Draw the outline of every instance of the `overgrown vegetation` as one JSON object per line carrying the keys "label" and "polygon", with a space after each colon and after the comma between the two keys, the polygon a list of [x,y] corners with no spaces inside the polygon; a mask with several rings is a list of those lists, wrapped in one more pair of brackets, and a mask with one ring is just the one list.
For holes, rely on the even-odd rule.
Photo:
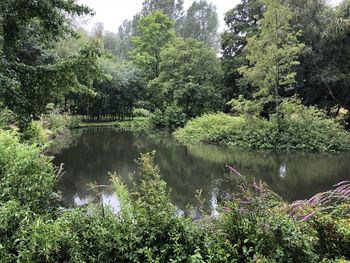
{"label": "overgrown vegetation", "polygon": [[242,117],[233,117],[223,113],[215,114],[208,114],[190,121],[184,128],[177,130],[174,134],[179,141],[188,144],[195,144],[200,142],[211,143],[235,146],[247,149],[286,150],[293,150],[324,152],[348,151],[350,148],[350,137],[347,131],[335,120],[328,118],[324,112],[313,107],[305,107],[297,100],[290,100],[282,102],[276,115],[271,116],[270,120],[255,116],[242,115]]}
{"label": "overgrown vegetation", "polygon": [[309,200],[288,204],[273,193],[262,183],[248,180],[230,167],[241,183],[235,194],[229,193],[222,204],[219,218],[204,217],[198,221],[177,214],[176,207],[170,203],[168,190],[150,153],[138,158],[140,180],[129,190],[114,173],[111,186],[121,202],[120,210],[116,215],[111,208],[98,204],[69,209],[60,207],[59,196],[54,190],[62,169],[56,169],[46,153],[61,150],[72,138],[72,129],[80,126],[81,117],[86,121],[117,121],[119,129],[134,130],[158,129],[175,131],[175,138],[184,143],[214,143],[253,149],[333,152],[350,150],[350,136],[344,127],[349,126],[350,95],[349,91],[350,25],[349,0],[343,0],[337,8],[330,7],[324,0],[244,0],[225,15],[227,30],[221,35],[222,57],[217,57],[219,42],[217,8],[205,0],[194,1],[186,12],[182,0],[143,0],[141,12],[120,26],[117,34],[106,32],[100,23],[89,33],[75,25],[76,16],[93,15],[93,10],[73,0],[27,0],[1,0],[0,5],[0,262],[344,262],[350,258],[349,182],[342,182],[329,192],[320,194]]}
{"label": "overgrown vegetation", "polygon": [[349,259],[348,249],[350,240],[348,208],[349,203],[348,192],[350,187],[347,182],[341,183],[333,190],[306,201],[289,204],[284,202],[263,184],[248,180],[231,168],[241,181],[239,190],[222,204],[219,218],[209,218],[204,215],[200,221],[177,215],[175,206],[171,204],[166,183],[161,179],[160,172],[153,159],[153,154],[143,154],[137,161],[139,168],[137,172],[138,183],[129,190],[115,174],[112,175],[112,187],[121,204],[117,214],[110,208],[97,203],[80,208],[65,209],[59,208],[54,188],[57,176],[49,158],[44,156],[36,145],[20,144],[17,133],[1,131],[0,136],[1,187],[0,204],[0,238],[1,242],[0,251],[1,259],[5,262],[85,262],[93,261],[106,262],[168,262],[172,261],[181,262],[332,262],[337,259]]}

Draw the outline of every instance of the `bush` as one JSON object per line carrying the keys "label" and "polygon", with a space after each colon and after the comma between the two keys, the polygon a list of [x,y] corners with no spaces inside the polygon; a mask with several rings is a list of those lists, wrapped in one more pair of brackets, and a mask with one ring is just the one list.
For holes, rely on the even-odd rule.
{"label": "bush", "polygon": [[0,131],[0,202],[17,201],[21,206],[30,208],[33,211],[42,211],[47,210],[53,200],[54,195],[53,188],[56,182],[57,178],[55,174],[54,168],[51,162],[51,158],[45,156],[41,153],[42,149],[33,145],[21,144],[19,141],[18,135],[13,132]]}
{"label": "bush", "polygon": [[27,127],[23,130],[22,137],[24,140],[30,143],[33,143],[42,146],[49,141],[48,140],[48,139],[44,129],[41,122],[39,121],[31,121]]}
{"label": "bush", "polygon": [[80,121],[79,117],[72,117],[68,115],[65,114],[51,113],[50,114],[46,116],[42,119],[45,124],[46,128],[50,129],[55,135],[63,134],[69,129],[79,126],[80,122]]}
{"label": "bush", "polygon": [[231,145],[249,149],[286,150],[296,150],[322,152],[329,152],[346,151],[350,150],[350,134],[335,120],[327,117],[325,113],[313,107],[305,107],[298,101],[293,100],[289,101],[288,100],[281,103],[278,114],[271,116],[270,120],[257,117],[248,116],[242,117],[232,117],[222,114],[211,114],[200,117],[191,121],[183,128],[175,132],[175,137],[181,142],[187,144],[202,142],[207,143],[213,143]]}
{"label": "bush", "polygon": [[238,262],[319,262],[319,257],[315,252],[315,247],[317,240],[317,233],[308,223],[300,220],[295,220],[288,212],[288,205],[266,187],[263,183],[249,182],[246,181],[237,192],[225,206],[225,211],[219,221],[219,227],[226,237],[229,242],[236,245],[238,249]]}
{"label": "bush", "polygon": [[241,124],[244,120],[240,117],[233,117],[223,113],[210,113],[189,121],[185,127],[186,128],[179,129],[174,133],[175,137],[181,142],[187,144],[196,144],[200,142],[220,144],[224,144],[231,140],[231,133],[237,130],[237,129]]}
{"label": "bush", "polygon": [[160,129],[164,129],[166,126],[165,122],[164,115],[161,111],[162,110],[156,109],[152,115],[151,116],[151,123],[154,128]]}
{"label": "bush", "polygon": [[150,112],[148,110],[141,108],[136,108],[134,109],[133,110],[133,116],[136,117],[148,117],[150,116]]}
{"label": "bush", "polygon": [[65,212],[55,220],[48,220],[40,216],[20,234],[18,248],[18,261],[23,262],[226,262],[234,262],[235,248],[226,246],[217,236],[210,239],[209,233],[189,219],[176,216],[176,207],[171,204],[166,184],[160,177],[158,168],[154,163],[152,154],[144,154],[138,159],[140,183],[129,191],[116,176],[113,180],[113,186],[121,203],[121,210],[117,217],[108,207],[103,209],[98,205],[93,205],[87,208],[72,209]]}
{"label": "bush", "polygon": [[1,103],[0,105],[0,129],[4,129],[8,128],[9,125],[16,122],[16,117],[14,113],[12,111],[5,107],[2,107]]}
{"label": "bush", "polygon": [[172,131],[176,129],[176,128],[183,127],[187,120],[186,114],[184,112],[182,108],[176,105],[171,105],[166,108],[164,112],[162,112],[158,109],[156,110],[151,118],[151,122],[154,127],[158,129],[164,129]]}

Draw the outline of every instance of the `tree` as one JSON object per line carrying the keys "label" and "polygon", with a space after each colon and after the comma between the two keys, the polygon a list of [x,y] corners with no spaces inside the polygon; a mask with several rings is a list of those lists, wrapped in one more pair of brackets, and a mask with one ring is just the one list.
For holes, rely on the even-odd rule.
{"label": "tree", "polygon": [[92,14],[92,10],[85,6],[77,4],[73,1],[66,1],[62,0],[54,1],[45,0],[41,1],[5,0],[0,3],[1,16],[0,21],[1,42],[0,81],[0,100],[9,108],[19,115],[22,127],[31,119],[36,118],[45,111],[45,107],[48,102],[60,98],[72,90],[86,91],[92,85],[92,79],[99,74],[95,62],[99,52],[95,45],[83,47],[79,54],[69,58],[59,60],[51,50],[57,40],[68,34],[74,35],[74,31],[70,26],[69,16]]}
{"label": "tree", "polygon": [[221,36],[222,54],[222,66],[224,73],[224,81],[225,89],[224,96],[227,101],[239,95],[243,95],[248,98],[251,96],[251,88],[249,84],[242,80],[242,75],[237,71],[240,67],[248,65],[248,61],[246,58],[246,49],[247,39],[259,33],[260,29],[259,21],[263,18],[264,6],[261,0],[244,0],[234,8],[226,13],[225,18],[225,22],[227,28]]}
{"label": "tree", "polygon": [[[136,33],[134,29],[136,27],[135,23],[137,23],[136,21],[124,20],[122,24],[120,26],[119,25],[116,42],[117,40],[115,52],[113,54],[118,57],[122,59],[127,59],[129,58],[128,54],[132,49],[131,39],[134,34]],[[136,15],[134,18],[136,19]]]}
{"label": "tree", "polygon": [[[197,116],[205,112],[212,110],[219,109],[222,104],[221,97],[221,88],[222,72],[219,65],[219,61],[214,51],[201,42],[191,39],[177,39],[174,44],[164,49],[161,54],[160,74],[159,77],[150,82],[149,87],[154,93],[161,97],[155,97],[159,107],[163,108],[170,105],[177,105],[183,109],[188,118]],[[159,105],[160,102],[164,102],[166,104]]]}
{"label": "tree", "polygon": [[102,81],[94,82],[94,88],[95,94],[91,95],[87,94],[72,94],[70,98],[77,114],[89,117],[94,120],[99,120],[106,119],[110,120],[130,118],[132,117],[132,111],[135,105],[142,97],[144,93],[144,82],[140,70],[136,68],[130,63],[123,62],[116,58],[103,58],[99,59],[99,65],[101,69],[108,77]]}
{"label": "tree", "polygon": [[302,98],[304,103],[311,104],[325,105],[323,95],[316,90],[320,90],[320,84],[316,77],[319,73],[320,65],[324,63],[320,59],[320,53],[322,53],[324,48],[329,49],[322,44],[322,43],[331,19],[333,11],[323,0],[284,0],[283,3],[288,6],[293,13],[293,16],[290,22],[294,30],[302,32],[298,37],[299,41],[306,45],[300,54],[300,64],[296,69],[296,87],[298,95]]}
{"label": "tree", "polygon": [[350,91],[349,87],[350,77],[350,64],[349,60],[350,56],[350,0],[345,0],[330,14],[328,22],[323,35],[319,42],[319,51],[317,59],[317,70],[313,77],[314,77],[314,82],[318,84],[311,89],[313,101],[317,101],[320,105],[329,109],[336,106],[337,110],[336,113],[338,113],[341,107],[350,110]]}
{"label": "tree", "polygon": [[200,0],[192,3],[192,4],[187,11],[185,16],[182,22],[178,33],[180,37],[187,38],[192,38],[205,43],[210,47],[217,49],[219,45],[218,34],[219,23],[215,5],[209,3],[205,0]]}
{"label": "tree", "polygon": [[261,22],[262,23],[261,32],[258,36],[253,36],[249,38],[246,46],[247,52],[247,58],[249,61],[249,66],[242,66],[239,71],[249,83],[256,87],[255,97],[263,100],[266,102],[275,102],[277,107],[281,96],[291,92],[294,88],[296,72],[294,71],[294,67],[299,65],[298,56],[304,45],[297,40],[298,33],[293,31],[290,25],[290,21],[292,17],[292,12],[278,0],[264,0],[267,9]]}
{"label": "tree", "polygon": [[147,16],[156,11],[161,11],[171,19],[177,21],[182,18],[183,14],[183,5],[184,1],[182,0],[144,0],[142,4],[142,10],[141,12],[143,16]]}
{"label": "tree", "polygon": [[3,44],[4,54],[9,61],[15,59],[15,52],[23,39],[21,34],[22,30],[32,23],[37,22],[40,24],[37,33],[42,41],[50,39],[58,39],[68,32],[73,32],[69,24],[68,16],[93,14],[92,10],[86,6],[77,4],[73,1],[60,0],[56,1],[44,0],[40,1],[28,0],[3,0],[0,4],[0,8],[2,16],[0,27],[3,35]]}
{"label": "tree", "polygon": [[131,41],[134,46],[134,50],[131,51],[130,54],[132,61],[143,70],[145,75],[148,80],[151,80],[155,78],[159,75],[160,55],[161,49],[171,42],[175,36],[174,25],[172,21],[161,11],[155,11],[155,12],[147,16],[140,19],[138,27],[138,31],[139,35],[132,37]]}

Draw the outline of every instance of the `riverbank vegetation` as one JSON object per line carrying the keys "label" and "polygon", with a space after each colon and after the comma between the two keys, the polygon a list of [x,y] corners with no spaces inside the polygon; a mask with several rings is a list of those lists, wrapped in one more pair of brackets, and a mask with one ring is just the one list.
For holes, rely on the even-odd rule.
{"label": "riverbank vegetation", "polygon": [[[347,58],[349,53],[348,46],[348,1],[344,0],[340,5],[334,8],[320,0],[316,0],[311,3],[292,0],[244,0],[225,15],[226,27],[220,38],[218,31],[219,23],[215,6],[203,0],[194,2],[186,11],[181,1],[144,1],[142,10],[130,20],[125,20],[116,33],[105,31],[102,24],[96,24],[91,32],[75,26],[73,16],[93,15],[93,10],[73,2],[58,6],[48,3],[44,10],[56,17],[55,23],[50,24],[47,17],[35,11],[40,7],[30,4],[21,7],[8,0],[1,4],[2,11],[1,30],[1,108],[5,117],[8,109],[22,131],[31,123],[50,113],[46,106],[52,102],[59,112],[80,117],[84,122],[122,122],[141,115],[149,118],[154,129],[173,131],[184,126],[188,121],[209,113],[221,112],[246,119],[236,131],[230,130],[231,124],[227,124],[228,134],[220,134],[227,139],[212,138],[194,139],[195,141],[218,142],[253,149],[268,149],[318,151],[343,151],[350,147],[345,130],[348,125],[349,114]],[[69,20],[58,9],[73,17]],[[261,133],[253,132],[260,124]],[[286,103],[289,107],[288,114],[284,114]],[[183,135],[183,141],[187,142],[190,137]],[[183,129],[176,134],[184,134]],[[191,120],[192,129],[196,128]],[[312,125],[305,125],[311,120]]]}
{"label": "riverbank vegetation", "polygon": [[161,174],[153,159],[153,154],[141,155],[137,162],[139,169],[135,177],[140,181],[130,190],[122,183],[116,174],[112,175],[112,187],[121,202],[120,210],[116,213],[109,207],[96,203],[80,208],[60,209],[58,196],[54,191],[58,171],[52,165],[49,157],[44,156],[38,146],[19,143],[18,133],[3,130],[0,134],[1,177],[0,214],[0,238],[1,242],[0,251],[1,258],[7,262],[86,262],[90,261],[109,262],[121,261],[130,262],[168,262],[172,260],[179,262],[260,262],[346,262],[344,258],[349,258],[348,250],[350,238],[348,204],[348,183],[344,182],[328,193],[320,194],[306,201],[300,201],[290,204],[283,201],[263,184],[243,177],[231,167],[239,182],[240,190],[227,197],[220,208],[220,216],[215,218],[203,216],[198,222],[189,217],[177,215],[175,206],[171,204],[166,184],[161,178]]}
{"label": "riverbank vegetation", "polygon": [[270,120],[265,119],[254,116],[244,115],[240,117],[234,117],[221,113],[204,115],[189,122],[184,128],[177,130],[174,134],[179,141],[186,144],[209,143],[234,146],[246,149],[283,150],[291,150],[325,152],[349,151],[350,147],[350,135],[337,120],[329,118],[324,112],[312,107],[305,107],[297,100],[281,101],[277,114],[271,115]]}
{"label": "riverbank vegetation", "polygon": [[130,20],[125,20],[116,33],[105,31],[102,24],[96,24],[90,33],[78,26],[77,17],[93,15],[94,10],[73,0],[42,1],[1,0],[0,7],[0,262],[270,262],[345,262],[350,259],[349,182],[341,182],[332,190],[307,200],[289,204],[270,191],[266,185],[244,177],[232,167],[228,167],[238,179],[240,189],[233,189],[220,204],[220,217],[207,217],[203,211],[201,220],[182,215],[170,201],[168,190],[150,153],[138,158],[139,169],[136,173],[141,180],[129,190],[114,173],[111,187],[121,202],[119,213],[97,202],[78,208],[63,208],[55,188],[63,169],[53,166],[48,148],[54,140],[61,147],[73,128],[80,126],[80,122],[116,122],[120,129],[141,130],[149,128],[172,131],[178,140],[186,144],[205,142],[254,149],[333,152],[350,150],[349,122],[350,98],[350,44],[350,0],[344,0],[336,7],[332,7],[322,0],[303,1],[295,0],[244,0],[225,15],[226,30],[219,36],[219,22],[215,6],[204,0],[196,1],[185,11],[183,1],[144,0],[141,11]]}

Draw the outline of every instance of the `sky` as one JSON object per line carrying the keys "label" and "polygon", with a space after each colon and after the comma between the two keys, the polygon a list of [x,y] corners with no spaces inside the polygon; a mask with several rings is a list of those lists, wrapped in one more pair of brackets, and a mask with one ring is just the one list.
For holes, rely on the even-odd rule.
{"label": "sky", "polygon": [[[84,27],[89,30],[91,29],[96,22],[103,22],[105,30],[113,32],[117,32],[119,26],[123,21],[125,19],[131,19],[133,15],[141,10],[143,0],[79,0],[80,3],[85,4],[95,10],[96,14],[93,18],[89,18],[85,19],[84,23]],[[216,5],[220,23],[220,31],[224,30],[224,14],[229,10],[236,6],[241,0],[207,0],[215,5]],[[190,6],[193,0],[185,0],[185,11]],[[342,0],[327,0],[333,5],[337,5]]]}

